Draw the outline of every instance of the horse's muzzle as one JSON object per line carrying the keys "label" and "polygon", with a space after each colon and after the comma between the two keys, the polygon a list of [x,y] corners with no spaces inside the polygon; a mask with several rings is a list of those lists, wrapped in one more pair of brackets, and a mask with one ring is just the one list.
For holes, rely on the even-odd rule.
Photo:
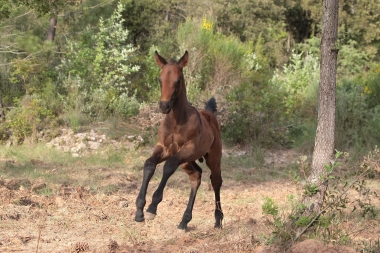
{"label": "horse's muzzle", "polygon": [[160,108],[162,113],[164,114],[168,114],[170,111],[172,107],[172,105],[171,101],[160,101],[159,108]]}

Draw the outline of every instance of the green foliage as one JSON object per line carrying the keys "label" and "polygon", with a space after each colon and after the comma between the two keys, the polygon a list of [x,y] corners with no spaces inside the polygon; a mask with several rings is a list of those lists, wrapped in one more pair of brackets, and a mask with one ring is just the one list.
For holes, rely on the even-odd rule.
{"label": "green foliage", "polygon": [[190,62],[184,70],[185,79],[187,83],[188,94],[190,101],[194,101],[198,97],[200,91],[205,89],[209,91],[214,95],[226,92],[232,87],[237,85],[241,79],[239,75],[239,71],[244,71],[242,66],[245,55],[250,54],[251,51],[247,44],[242,43],[236,36],[226,36],[218,32],[214,32],[214,21],[204,18],[202,22],[189,19],[179,27],[177,38],[181,51],[189,50],[190,56]]}
{"label": "green foliage", "polygon": [[[314,143],[317,108],[317,88],[319,81],[319,59],[321,3],[307,0],[280,2],[239,0],[227,3],[219,0],[208,2],[206,9],[204,1],[165,1],[161,3],[151,0],[122,0],[123,5],[103,0],[85,1],[5,1],[0,4],[0,60],[0,87],[3,105],[14,107],[23,96],[36,95],[46,101],[47,109],[63,124],[67,124],[77,129],[95,118],[104,119],[109,116],[127,118],[137,113],[141,102],[159,100],[159,87],[156,80],[159,70],[153,60],[153,53],[156,49],[165,57],[178,57],[187,49],[190,54],[189,64],[184,70],[190,102],[199,107],[212,95],[216,96],[221,109],[228,108],[222,124],[223,136],[231,143],[248,143],[252,141],[263,147],[298,146],[311,150]],[[353,3],[349,1],[341,4],[338,50],[337,121],[337,148],[345,150],[349,147],[365,149],[379,142],[380,98],[379,71],[373,63],[379,56],[378,31],[369,27],[379,21],[378,3],[355,3],[355,12],[351,7]],[[54,42],[46,42],[46,29],[50,26],[47,14],[59,15],[56,36]],[[1,136],[9,136],[8,127],[2,127]]]}
{"label": "green foliage", "polygon": [[263,47],[263,52],[267,58],[268,62],[272,66],[276,66],[280,65],[286,61],[290,46],[291,36],[287,28],[287,22],[285,14],[287,6],[275,1],[255,1],[239,0],[226,3],[228,2],[222,1],[216,1],[214,13],[217,18],[216,24],[218,31],[220,31],[228,36],[232,34],[236,36],[242,41],[244,42],[261,40]]}
{"label": "green foliage", "polygon": [[278,87],[283,93],[284,97],[283,98],[287,116],[291,119],[306,115],[309,117],[316,114],[317,104],[317,90],[319,83],[319,73],[320,75],[319,59],[309,54],[303,57],[304,53],[296,54],[294,51],[290,59],[291,62],[283,67],[283,71],[276,70],[271,82],[274,87]]}
{"label": "green foliage", "polygon": [[144,81],[149,90],[149,93],[147,97],[148,97],[149,101],[159,101],[160,97],[160,87],[158,83],[158,79],[160,71],[160,69],[157,65],[154,60],[154,55],[155,51],[160,51],[157,46],[151,46],[149,50],[149,52],[145,59]]}
{"label": "green foliage", "polygon": [[353,40],[349,40],[347,44],[341,45],[339,49],[338,60],[338,78],[340,77],[351,76],[362,73],[365,68],[368,67],[369,59],[367,53],[361,50],[356,48],[358,43]]}
{"label": "green foliage", "polygon": [[131,74],[137,72],[140,67],[133,63],[133,59],[136,55],[136,49],[130,44],[126,44],[129,32],[123,26],[124,21],[121,14],[124,9],[123,5],[119,4],[112,16],[106,20],[101,18],[99,22],[99,31],[94,36],[88,27],[82,35],[82,39],[79,43],[68,41],[68,52],[62,60],[62,64],[58,68],[64,75],[61,76],[63,83],[69,94],[65,103],[73,109],[78,107],[79,102],[80,110],[94,117],[106,117],[114,114],[127,118],[136,114],[139,110],[139,106],[133,90],[131,90],[132,83],[130,79]]}
{"label": "green foliage", "polygon": [[288,137],[288,131],[285,125],[285,112],[282,98],[283,94],[275,87],[264,80],[265,76],[260,70],[254,74],[252,72],[250,79],[233,88],[227,97],[228,100],[231,104],[229,109],[229,113],[226,125],[222,128],[225,138],[231,142],[246,143],[251,141],[264,147],[276,147],[289,145],[291,142]]}
{"label": "green foliage", "polygon": [[275,204],[274,200],[268,197],[264,197],[265,201],[263,205],[262,206],[263,214],[275,216],[279,215],[278,214],[278,206],[276,205]]}
{"label": "green foliage", "polygon": [[352,79],[345,79],[337,85],[336,121],[337,141],[337,148],[341,149],[347,146],[370,147],[378,144],[379,140],[377,133],[380,131],[379,116],[379,100],[376,98],[379,97],[380,91],[378,88],[378,75],[374,74],[364,78],[359,76],[359,77]]}
{"label": "green foliage", "polygon": [[304,188],[304,195],[307,196],[311,196],[315,195],[318,191],[319,190],[317,185],[314,183],[310,184],[307,184]]}
{"label": "green foliage", "polygon": [[[116,88],[120,93],[128,93],[128,86],[131,82],[126,79],[130,74],[138,71],[140,67],[132,63],[131,58],[134,57],[136,49],[130,44],[126,44],[129,33],[123,26],[124,21],[121,14],[124,8],[123,4],[118,4],[118,7],[110,18],[106,20],[100,17],[99,26],[99,32],[94,36],[95,46],[94,44],[95,58],[93,64],[94,77],[98,80],[95,80],[99,87],[107,89],[111,87]],[[96,88],[93,85],[92,88]]]}
{"label": "green foliage", "polygon": [[312,220],[313,217],[303,216],[301,216],[296,220],[295,225],[302,227],[304,227],[308,225]]}
{"label": "green foliage", "polygon": [[363,84],[364,88],[363,92],[365,97],[365,101],[368,109],[373,109],[380,105],[380,67],[379,65],[375,65],[368,75]]}
{"label": "green foliage", "polygon": [[[324,205],[318,213],[308,213],[305,204],[301,203],[292,196],[289,198],[290,204],[284,212],[278,212],[279,208],[273,200],[266,197],[262,207],[263,213],[270,216],[272,220],[273,231],[269,241],[277,245],[288,245],[289,242],[296,242],[304,233],[308,237],[316,238],[324,241],[328,243],[332,241],[342,244],[350,244],[354,238],[349,230],[341,226],[342,220],[351,219],[355,220],[366,219],[370,222],[378,216],[380,211],[372,202],[373,198],[377,197],[376,191],[367,186],[366,179],[378,169],[378,164],[380,160],[380,153],[378,147],[364,156],[363,161],[359,168],[351,169],[342,174],[335,168],[344,165],[338,161],[347,161],[348,154],[343,152],[336,151],[335,158],[326,169],[329,173],[322,181],[329,179],[329,187],[325,196]],[[306,188],[304,195],[315,194],[318,190],[318,185],[314,184],[309,184]],[[303,173],[306,157],[301,157],[300,168],[300,175],[296,177],[302,182],[302,178],[308,176]],[[352,194],[351,190],[355,190],[358,194]]]}
{"label": "green foliage", "polygon": [[11,2],[10,0],[4,0],[0,2],[0,21],[9,17],[10,16]]}
{"label": "green foliage", "polygon": [[[236,103],[231,108],[231,112],[228,123],[225,130],[228,139],[234,142],[241,142],[255,140],[266,146],[285,146],[292,145],[292,141],[288,138],[291,136],[299,138],[299,135],[295,133],[299,129],[300,120],[306,118],[305,122],[314,121],[316,116],[317,102],[317,90],[319,82],[319,59],[309,54],[305,57],[302,57],[303,53],[298,54],[293,53],[291,59],[291,63],[285,66],[282,72],[277,69],[269,82],[264,80],[267,74],[264,69],[260,71],[261,61],[255,54],[249,54],[257,57],[252,59],[257,62],[253,64],[248,61],[243,63],[247,68],[245,73],[249,73],[249,81],[254,81],[253,85],[248,83],[243,83],[232,90],[228,97],[229,100]],[[305,132],[307,136],[312,135]]]}
{"label": "green foliage", "polygon": [[43,100],[37,96],[26,96],[20,102],[20,106],[12,110],[8,115],[7,126],[11,129],[12,133],[12,137],[16,143],[21,143],[30,136],[32,136],[32,140],[36,140],[38,137],[38,131],[42,130],[46,123],[50,121],[52,117],[52,113],[47,107],[44,100]]}

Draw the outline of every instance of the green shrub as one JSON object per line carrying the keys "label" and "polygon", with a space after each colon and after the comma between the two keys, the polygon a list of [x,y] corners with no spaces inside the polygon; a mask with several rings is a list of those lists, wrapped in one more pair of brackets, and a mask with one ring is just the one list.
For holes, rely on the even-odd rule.
{"label": "green shrub", "polygon": [[226,137],[233,142],[245,142],[254,141],[266,147],[272,147],[289,146],[294,144],[290,137],[298,140],[303,137],[298,134],[306,134],[308,141],[313,135],[308,131],[300,131],[300,126],[304,126],[308,129],[313,129],[308,126],[311,122],[315,122],[317,107],[317,90],[319,82],[319,60],[310,54],[303,58],[303,53],[298,54],[293,53],[290,64],[286,65],[282,71],[276,70],[272,78],[267,82],[269,75],[265,69],[265,65],[261,70],[263,60],[254,57],[246,58],[244,66],[251,66],[249,71],[245,71],[247,76],[245,82],[233,88],[228,96],[228,100],[232,103],[229,118],[224,131]]}
{"label": "green shrub", "polygon": [[352,79],[346,79],[337,85],[336,121],[336,144],[338,149],[344,149],[348,150],[353,147],[360,148],[365,147],[370,148],[379,143],[380,139],[379,135],[380,129],[379,102],[372,99],[372,98],[377,96],[375,87],[373,94],[370,90],[371,85],[376,86],[375,82],[376,78],[370,76],[366,78],[360,77]]}
{"label": "green shrub", "polygon": [[[245,56],[253,52],[249,44],[243,43],[235,36],[226,36],[218,32],[215,32],[213,18],[208,19],[204,18],[203,21],[189,19],[178,28],[177,40],[181,51],[189,50],[190,56],[190,61],[188,65],[184,70],[185,79],[187,83],[187,90],[190,101],[197,100],[202,91],[206,90],[208,94],[210,93],[215,96],[219,94],[223,95],[228,92],[231,88],[239,84],[242,79],[242,73],[245,72],[243,64]],[[206,94],[205,96],[211,96]]]}
{"label": "green shrub", "polygon": [[48,108],[44,100],[35,95],[31,96],[25,96],[22,101],[19,102],[19,106],[11,110],[7,115],[7,127],[11,130],[12,136],[17,143],[22,143],[27,137],[31,137],[35,141],[38,137],[37,133],[41,130],[48,126],[49,123],[53,117],[52,112]]}
{"label": "green shrub", "polygon": [[283,102],[281,99],[282,94],[272,86],[265,81],[265,75],[261,73],[257,72],[254,78],[252,74],[252,83],[245,82],[233,88],[227,98],[230,105],[228,117],[226,124],[222,127],[223,135],[229,142],[236,143],[245,143],[254,142],[265,147],[276,147],[288,145],[290,140],[287,138],[288,130],[284,125],[285,113]]}
{"label": "green shrub", "polygon": [[135,97],[136,96],[128,96],[126,93],[122,94],[116,99],[112,102],[111,107],[113,107],[117,115],[120,115],[125,118],[129,118],[130,117],[138,114],[140,108],[140,104]]}
{"label": "green shrub", "polygon": [[363,91],[367,105],[368,109],[372,109],[379,105],[380,105],[380,65],[377,65],[367,76],[366,80],[364,82],[364,89]]}
{"label": "green shrub", "polygon": [[68,95],[64,99],[67,111],[78,110],[87,114],[93,117],[99,117],[103,118],[111,115],[118,114],[123,117],[129,117],[136,114],[138,111],[137,101],[132,87],[131,74],[139,71],[140,66],[133,63],[136,56],[136,48],[130,44],[126,44],[129,34],[128,30],[123,27],[124,20],[121,14],[124,8],[123,4],[118,4],[117,8],[110,18],[106,19],[100,18],[99,25],[99,31],[95,34],[88,28],[83,33],[80,42],[74,42],[68,41],[67,46],[67,54],[63,57],[61,65],[57,68],[61,71],[61,79]]}
{"label": "green shrub", "polygon": [[319,59],[308,53],[304,58],[304,53],[297,54],[293,52],[289,64],[284,66],[282,71],[276,70],[274,75],[271,80],[271,84],[283,93],[284,97],[282,98],[286,109],[286,113],[289,120],[296,120],[302,117],[305,118],[311,118],[316,116],[318,96],[319,75],[320,75]]}

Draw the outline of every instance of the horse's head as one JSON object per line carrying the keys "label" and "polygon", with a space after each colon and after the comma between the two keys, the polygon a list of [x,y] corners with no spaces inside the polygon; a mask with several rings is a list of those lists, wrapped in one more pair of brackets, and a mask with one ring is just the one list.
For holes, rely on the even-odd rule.
{"label": "horse's head", "polygon": [[161,69],[159,79],[161,90],[161,95],[160,108],[163,114],[168,114],[171,110],[175,101],[181,93],[186,92],[186,89],[182,69],[187,65],[188,61],[188,52],[186,51],[184,55],[177,61],[172,60],[168,62],[161,56],[156,51],[154,57],[157,64]]}

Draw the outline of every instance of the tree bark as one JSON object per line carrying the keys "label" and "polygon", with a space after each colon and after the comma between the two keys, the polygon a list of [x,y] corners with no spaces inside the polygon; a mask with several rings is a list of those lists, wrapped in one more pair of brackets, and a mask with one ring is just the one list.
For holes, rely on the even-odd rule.
{"label": "tree bark", "polygon": [[2,99],[2,94],[1,87],[2,89],[1,84],[1,79],[0,81],[0,122],[4,122],[5,120],[5,110],[3,106]]}
{"label": "tree bark", "polygon": [[318,119],[318,123],[315,141],[315,145],[313,155],[311,173],[308,179],[310,185],[316,184],[317,190],[315,194],[304,197],[303,202],[307,208],[306,212],[313,213],[318,213],[323,205],[325,193],[327,189],[328,183],[326,176],[326,172],[325,165],[329,165],[333,155],[334,149],[335,127],[336,88],[336,75],[338,50],[336,46],[338,31],[338,20],[339,0],[323,0],[322,34],[321,45],[320,77],[319,92]]}
{"label": "tree bark", "polygon": [[54,41],[56,28],[57,22],[57,18],[55,17],[51,17],[50,20],[50,24],[47,34],[47,40],[50,41]]}

